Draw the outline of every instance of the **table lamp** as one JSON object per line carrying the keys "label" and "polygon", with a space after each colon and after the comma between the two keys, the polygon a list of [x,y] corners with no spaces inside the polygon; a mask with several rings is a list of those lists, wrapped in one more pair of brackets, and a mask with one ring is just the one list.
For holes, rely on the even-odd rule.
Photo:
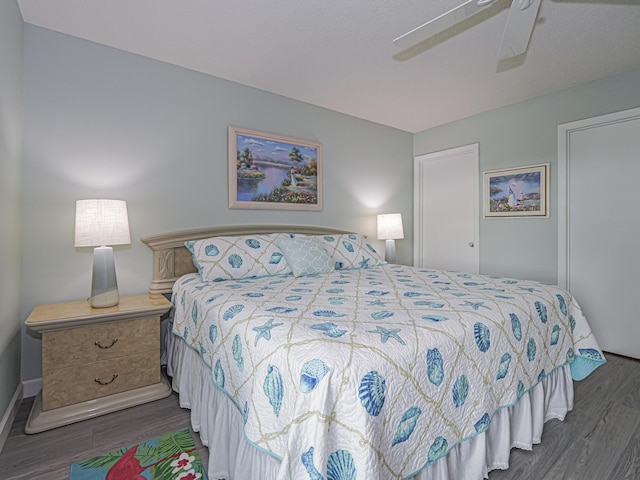
{"label": "table lamp", "polygon": [[385,240],[385,261],[392,263],[396,263],[396,257],[395,240],[404,238],[401,213],[396,213],[392,214],[381,214],[377,216],[377,238],[380,240]]}
{"label": "table lamp", "polygon": [[114,306],[119,303],[119,298],[112,245],[130,244],[130,235],[126,202],[122,200],[98,199],[89,199],[76,201],[75,236],[75,247],[86,247],[95,246],[94,251],[91,296],[88,303],[94,308],[102,308]]}

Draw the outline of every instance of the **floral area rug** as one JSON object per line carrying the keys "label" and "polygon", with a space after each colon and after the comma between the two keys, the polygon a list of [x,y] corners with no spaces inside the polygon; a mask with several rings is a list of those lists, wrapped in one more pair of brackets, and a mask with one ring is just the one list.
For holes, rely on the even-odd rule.
{"label": "floral area rug", "polygon": [[188,428],[179,431],[167,434],[124,448],[72,464],[70,470],[69,480],[207,480],[206,474]]}

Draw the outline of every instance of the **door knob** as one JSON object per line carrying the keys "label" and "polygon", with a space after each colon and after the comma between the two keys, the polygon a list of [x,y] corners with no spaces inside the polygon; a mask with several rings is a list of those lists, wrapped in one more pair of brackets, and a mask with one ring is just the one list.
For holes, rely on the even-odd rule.
{"label": "door knob", "polygon": [[470,242],[468,242],[468,246],[470,247],[474,247],[474,242],[472,241]]}

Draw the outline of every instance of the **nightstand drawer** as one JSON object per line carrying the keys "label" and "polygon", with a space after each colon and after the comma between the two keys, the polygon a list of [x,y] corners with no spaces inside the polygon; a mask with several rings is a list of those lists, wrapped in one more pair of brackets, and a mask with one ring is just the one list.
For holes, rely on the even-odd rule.
{"label": "nightstand drawer", "polygon": [[78,365],[83,365],[133,354],[138,352],[153,351],[158,355],[159,348],[160,328],[159,318],[157,316],[132,320],[104,323],[76,328],[48,332],[43,335],[43,372]]}
{"label": "nightstand drawer", "polygon": [[43,378],[43,410],[49,410],[126,391],[160,382],[160,362],[157,349],[151,351],[84,365],[51,370]]}

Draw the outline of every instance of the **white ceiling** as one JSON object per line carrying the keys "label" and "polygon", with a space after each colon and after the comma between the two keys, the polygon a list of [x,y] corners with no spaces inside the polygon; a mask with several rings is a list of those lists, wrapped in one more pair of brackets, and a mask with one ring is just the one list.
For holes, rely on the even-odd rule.
{"label": "white ceiling", "polygon": [[462,3],[463,0],[43,0],[17,0],[25,22],[219,77],[410,132],[416,132],[512,103],[640,67],[640,0],[543,0],[527,54],[498,64],[496,57],[511,0],[497,0],[492,6],[447,32],[405,51],[395,46],[391,40]]}

